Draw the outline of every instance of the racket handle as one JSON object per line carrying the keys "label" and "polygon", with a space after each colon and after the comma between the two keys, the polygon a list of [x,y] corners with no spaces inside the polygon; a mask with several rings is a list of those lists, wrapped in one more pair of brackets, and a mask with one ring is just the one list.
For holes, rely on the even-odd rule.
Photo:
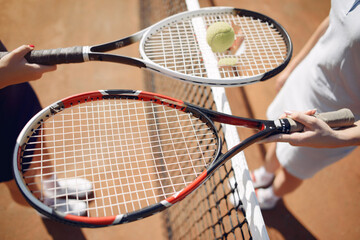
{"label": "racket handle", "polygon": [[[313,116],[315,117],[322,120],[328,124],[331,128],[348,127],[353,125],[355,121],[355,119],[353,113],[348,109],[344,108],[336,111],[322,113],[316,114]],[[304,127],[304,125],[298,122],[297,122],[290,118],[288,118],[290,125],[290,132],[299,132],[303,131]]]}
{"label": "racket handle", "polygon": [[[34,50],[30,52],[24,56],[26,60],[30,63],[35,63],[45,65],[53,65],[67,63],[79,63],[84,62],[83,53],[83,47],[79,46],[74,46],[76,47],[60,48],[56,49],[40,50]],[[0,52],[0,59],[5,56],[9,52]]]}

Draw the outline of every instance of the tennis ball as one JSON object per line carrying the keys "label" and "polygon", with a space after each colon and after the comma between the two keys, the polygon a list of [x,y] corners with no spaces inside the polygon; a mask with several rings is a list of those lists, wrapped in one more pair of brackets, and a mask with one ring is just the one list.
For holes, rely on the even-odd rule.
{"label": "tennis ball", "polygon": [[227,66],[235,66],[237,63],[237,58],[221,58],[218,62],[218,66],[220,67]]}
{"label": "tennis ball", "polygon": [[225,51],[232,46],[233,43],[235,38],[235,34],[233,29],[228,23],[224,22],[217,22],[212,24],[208,27],[206,36],[207,42],[211,48],[213,52],[223,52]]}

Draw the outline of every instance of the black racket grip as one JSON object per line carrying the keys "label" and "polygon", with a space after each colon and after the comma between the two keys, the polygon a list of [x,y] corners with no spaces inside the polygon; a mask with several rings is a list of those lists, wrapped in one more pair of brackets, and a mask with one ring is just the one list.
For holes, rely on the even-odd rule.
{"label": "black racket grip", "polygon": [[[83,55],[83,47],[81,46],[74,46],[76,47],[60,48],[56,49],[40,50],[34,50],[25,55],[25,59],[30,63],[35,63],[45,65],[52,65],[70,63],[80,63],[85,61]],[[0,58],[4,57],[9,52],[0,52]]]}
{"label": "black racket grip", "polygon": [[[349,127],[354,124],[355,120],[353,113],[348,109],[344,108],[336,111],[316,114],[313,116],[315,117],[322,120],[328,124],[331,128]],[[299,132],[303,131],[304,127],[304,125],[298,122],[297,122],[290,118],[288,118],[290,125],[290,132]]]}

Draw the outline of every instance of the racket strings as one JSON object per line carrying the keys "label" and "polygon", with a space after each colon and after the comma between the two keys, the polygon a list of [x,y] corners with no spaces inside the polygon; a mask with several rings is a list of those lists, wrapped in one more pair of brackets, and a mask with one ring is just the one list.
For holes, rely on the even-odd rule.
{"label": "racket strings", "polygon": [[[237,64],[233,67],[218,67],[221,78],[229,78],[242,76],[249,77],[265,73],[275,68],[283,63],[286,58],[288,49],[283,37],[279,31],[272,25],[262,20],[251,17],[228,14],[207,15],[190,19],[186,19],[164,26],[161,30],[154,33],[148,37],[143,46],[146,56],[152,61],[162,66],[181,73],[193,76],[202,77],[208,77],[206,64],[213,66],[218,66],[218,61],[223,58],[236,58]],[[215,22],[222,21],[238,26],[240,30],[235,37],[244,36],[244,40],[237,52],[227,51],[223,53],[213,53],[206,42],[206,31],[195,31],[194,20],[200,17],[205,24],[205,29]],[[216,56],[208,58],[209,54]],[[211,61],[211,63],[206,63],[206,61]]]}
{"label": "racket strings", "polygon": [[212,160],[217,149],[217,143],[214,138],[214,134],[207,124],[202,122],[190,114],[168,107],[147,102],[124,99],[110,99],[77,105],[49,118],[34,132],[23,151],[22,161],[24,180],[35,196],[42,200],[47,197],[45,190],[54,192],[58,198],[68,198],[67,192],[57,193],[59,186],[54,185],[52,189],[45,189],[46,182],[54,176],[58,179],[74,179],[83,178],[91,182],[93,187],[93,195],[87,199],[88,204],[87,215],[92,216],[105,216],[130,212],[158,202],[174,194],[193,181],[206,167]]}
{"label": "racket strings", "polygon": [[148,39],[145,47],[146,55],[154,62],[169,69],[186,74],[198,76],[202,76],[204,72],[204,68],[199,48],[196,39],[195,34],[190,21],[183,21],[163,29],[157,34]]}

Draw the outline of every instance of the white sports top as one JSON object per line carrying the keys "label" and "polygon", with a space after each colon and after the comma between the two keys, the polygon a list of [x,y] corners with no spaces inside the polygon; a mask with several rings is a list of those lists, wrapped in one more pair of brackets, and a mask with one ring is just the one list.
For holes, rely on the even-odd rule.
{"label": "white sports top", "polygon": [[[329,18],[329,26],[327,30],[307,56],[293,72],[282,90],[274,101],[278,104],[278,107],[268,112],[269,118],[274,119],[281,115],[285,110],[303,111],[316,108],[321,112],[335,110],[344,107],[350,108],[356,115],[358,120],[360,117],[360,6],[356,2],[360,3],[360,0],[341,0],[331,0],[332,7]],[[354,5],[355,7],[352,11],[348,12]],[[286,105],[284,109],[280,105]]]}
{"label": "white sports top", "polygon": [[[281,90],[269,107],[267,113],[268,119],[276,119],[285,111],[304,111],[316,108],[318,112],[333,111],[345,107],[351,109],[355,116],[356,120],[360,120],[360,0],[332,0],[329,18],[329,27],[314,47],[304,59],[291,74]],[[277,149],[277,156],[281,164],[293,175],[303,179],[311,177],[318,171],[330,164],[342,158],[354,148],[320,149],[301,147],[293,147],[286,143],[279,143]]]}
{"label": "white sports top", "polygon": [[328,109],[321,109],[324,111],[338,108],[345,106],[356,112],[359,118],[360,108],[360,5],[350,12],[355,0],[333,0],[329,18],[330,20],[328,29],[309,55],[308,63],[317,67],[311,68],[309,85],[314,91],[314,95],[311,100],[317,101],[317,105],[325,105]]}

